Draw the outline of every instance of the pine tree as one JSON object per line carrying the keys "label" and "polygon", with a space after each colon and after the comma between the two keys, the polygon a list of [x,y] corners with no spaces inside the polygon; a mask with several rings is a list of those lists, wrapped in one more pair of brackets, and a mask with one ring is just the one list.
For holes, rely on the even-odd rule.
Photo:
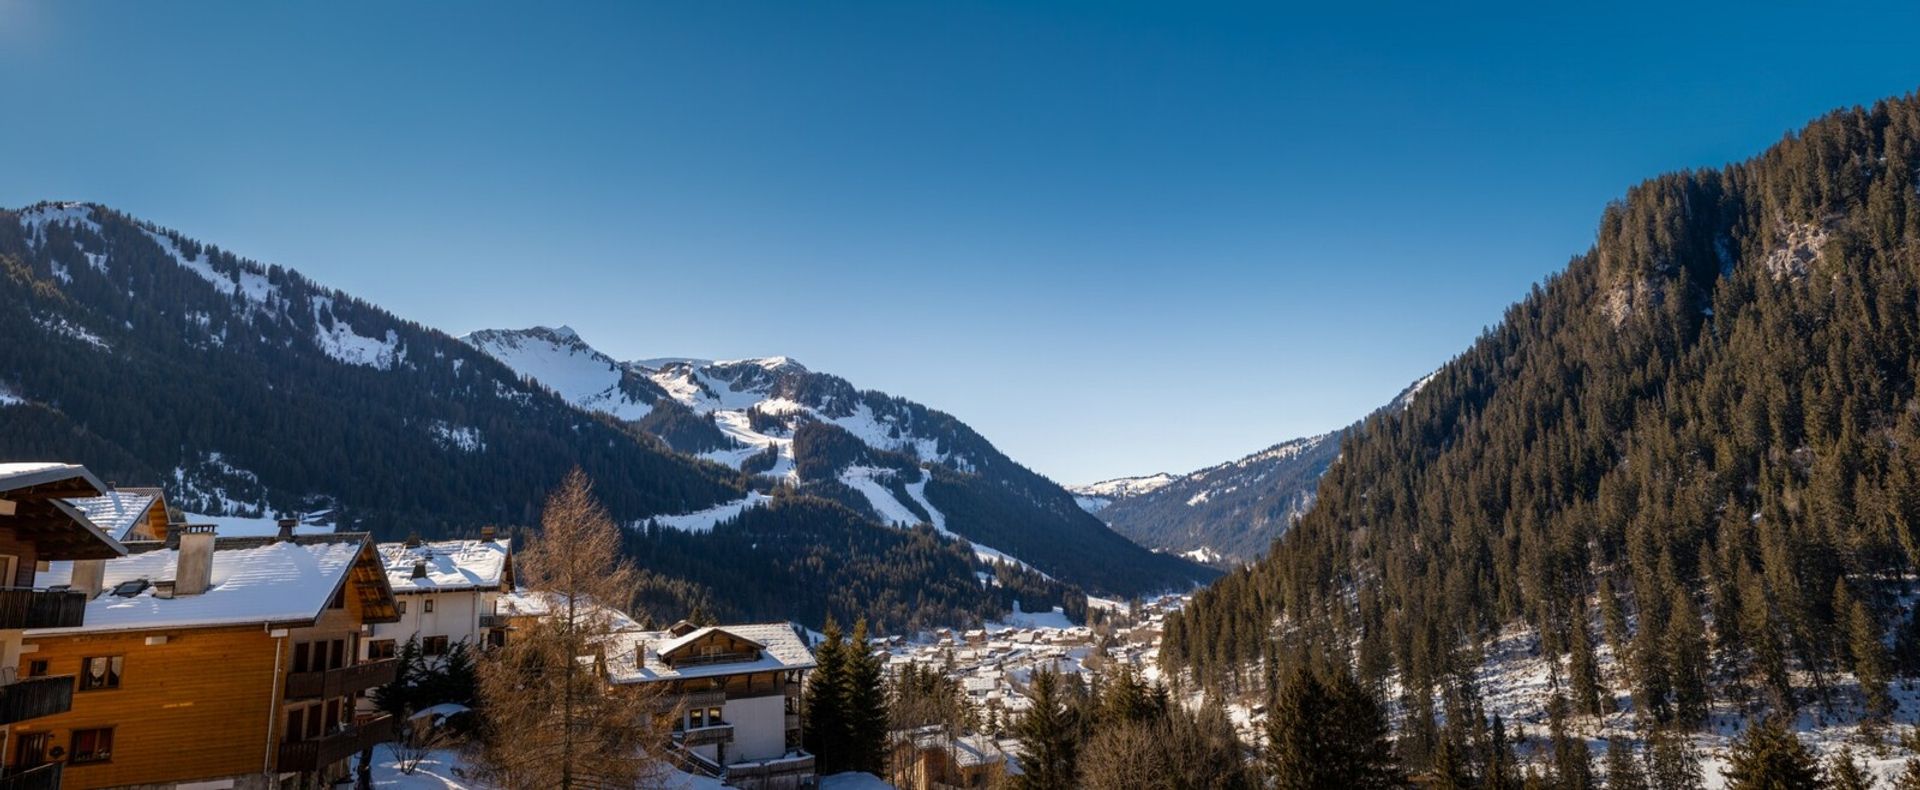
{"label": "pine tree", "polygon": [[1676,730],[1656,730],[1650,737],[1646,756],[1648,780],[1652,787],[1662,790],[1702,790],[1704,782],[1699,754],[1685,734]]}
{"label": "pine tree", "polygon": [[1649,790],[1646,776],[1642,769],[1640,761],[1627,741],[1617,738],[1608,740],[1606,760],[1606,790]]}
{"label": "pine tree", "polygon": [[1602,703],[1603,690],[1584,605],[1576,605],[1569,627],[1569,668],[1571,691],[1579,712],[1590,716],[1600,716],[1606,713]]}
{"label": "pine tree", "polygon": [[1676,584],[1670,606],[1664,643],[1672,689],[1674,722],[1681,726],[1693,728],[1701,726],[1706,721],[1709,706],[1708,677],[1709,644],[1704,620],[1690,593]]}
{"label": "pine tree", "polygon": [[1552,747],[1552,771],[1556,786],[1568,790],[1588,790],[1595,787],[1590,751],[1584,739],[1568,731],[1566,718],[1568,703],[1564,696],[1555,693],[1549,701],[1550,739]]}
{"label": "pine tree", "polygon": [[883,658],[872,649],[868,642],[867,623],[863,617],[856,622],[851,641],[844,646],[845,678],[844,699],[847,705],[841,715],[848,729],[847,765],[849,770],[878,774],[884,771],[888,722],[887,700],[883,680]]}
{"label": "pine tree", "polygon": [[1729,790],[1822,790],[1826,785],[1817,761],[1802,741],[1789,730],[1780,716],[1774,716],[1751,725],[1731,747],[1728,765],[1724,772]]}
{"label": "pine tree", "polygon": [[1830,790],[1870,790],[1874,785],[1874,780],[1864,767],[1856,759],[1851,747],[1843,747],[1828,760],[1827,773]]}
{"label": "pine tree", "polygon": [[807,679],[803,740],[806,749],[814,755],[822,774],[848,770],[852,750],[849,743],[848,700],[849,651],[838,623],[829,617],[822,629],[823,640],[815,649],[815,668]]}
{"label": "pine tree", "polygon": [[1920,728],[1910,728],[1902,738],[1902,745],[1915,755],[1907,759],[1901,773],[1895,777],[1893,784],[1894,790],[1920,790]]}
{"label": "pine tree", "polygon": [[1270,777],[1281,790],[1329,787],[1364,789],[1400,787],[1406,780],[1392,752],[1387,723],[1379,705],[1343,666],[1330,669],[1326,680],[1300,662],[1283,684],[1269,710],[1266,726],[1268,741],[1265,758]]}
{"label": "pine tree", "polygon": [[1041,668],[1033,673],[1028,685],[1029,709],[1014,726],[1014,734],[1020,745],[1020,762],[1024,772],[1017,780],[1023,790],[1068,790],[1076,786],[1079,720],[1062,687],[1060,674],[1049,668]]}
{"label": "pine tree", "polygon": [[1877,723],[1893,712],[1893,704],[1889,691],[1889,661],[1877,622],[1863,602],[1854,601],[1848,611],[1848,640],[1853,669],[1865,699],[1867,717]]}

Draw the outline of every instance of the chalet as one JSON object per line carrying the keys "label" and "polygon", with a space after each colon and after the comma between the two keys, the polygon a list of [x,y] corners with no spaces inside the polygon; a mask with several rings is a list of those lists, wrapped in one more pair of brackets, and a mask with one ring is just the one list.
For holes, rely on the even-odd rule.
{"label": "chalet", "polygon": [[805,673],[816,666],[811,652],[792,624],[778,623],[698,627],[682,622],[664,631],[627,631],[619,633],[607,649],[605,663],[608,680],[615,684],[663,684],[663,707],[681,712],[673,727],[674,756],[684,768],[720,778],[734,787],[755,788],[812,787],[816,781],[814,758],[801,747],[801,701]]}
{"label": "chalet", "polygon": [[478,540],[454,540],[423,542],[414,537],[402,543],[379,543],[378,551],[390,585],[396,595],[400,620],[373,626],[369,638],[361,642],[361,659],[392,658],[408,640],[418,638],[423,655],[430,658],[444,655],[453,645],[464,644],[475,647],[502,642],[507,630],[507,613],[500,608],[500,597],[514,593],[511,539],[498,539],[492,527],[486,527]]}
{"label": "chalet", "polygon": [[0,785],[25,790],[60,787],[62,766],[21,763],[8,750],[15,742],[15,734],[71,710],[75,684],[74,672],[25,677],[16,669],[24,648],[26,629],[81,626],[87,603],[83,595],[58,589],[35,589],[45,582],[36,571],[42,562],[79,560],[98,561],[123,555],[126,550],[66,501],[70,498],[99,496],[105,487],[81,466],[57,463],[0,463],[0,580],[0,661]]}
{"label": "chalet", "polygon": [[892,785],[905,790],[947,790],[951,788],[982,788],[1003,786],[1007,778],[1021,773],[1010,744],[1004,744],[986,735],[969,733],[951,734],[936,725],[894,732],[890,738],[889,774]]}
{"label": "chalet", "polygon": [[107,534],[119,541],[165,541],[171,521],[162,489],[145,487],[118,487],[109,482],[98,496],[66,499],[67,503],[83,513],[89,520]]}
{"label": "chalet", "polygon": [[284,521],[277,537],[222,538],[209,526],[173,526],[164,541],[129,542],[124,558],[51,563],[45,581],[64,584],[84,601],[84,623],[27,630],[16,672],[27,677],[74,675],[71,710],[16,726],[10,740],[11,765],[64,764],[65,788],[121,787],[263,788],[343,779],[352,756],[388,738],[390,719],[355,714],[355,697],[394,678],[395,661],[355,662],[364,627],[399,619],[384,566],[366,534],[293,535],[293,523]]}

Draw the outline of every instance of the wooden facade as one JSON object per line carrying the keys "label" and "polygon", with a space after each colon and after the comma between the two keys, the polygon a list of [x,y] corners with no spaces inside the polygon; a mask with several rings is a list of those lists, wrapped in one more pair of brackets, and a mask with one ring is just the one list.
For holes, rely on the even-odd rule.
{"label": "wooden facade", "polygon": [[77,680],[70,711],[15,726],[5,747],[5,765],[16,770],[45,762],[64,763],[64,788],[166,786],[186,782],[231,780],[236,788],[277,787],[289,773],[323,781],[346,775],[345,757],[384,737],[385,722],[355,715],[355,701],[366,689],[393,679],[393,662],[356,662],[363,623],[393,618],[393,598],[379,562],[362,535],[360,557],[331,590],[313,590],[314,601],[328,600],[318,617],[304,621],[206,627],[181,626],[32,636],[17,669],[20,674],[73,675]]}

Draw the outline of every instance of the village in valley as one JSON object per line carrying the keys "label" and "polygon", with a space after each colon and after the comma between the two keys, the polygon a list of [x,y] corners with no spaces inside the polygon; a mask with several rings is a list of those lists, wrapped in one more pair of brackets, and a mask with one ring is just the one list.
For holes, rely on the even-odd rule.
{"label": "village in valley", "polygon": [[1029,688],[1037,671],[1078,679],[1119,674],[1148,681],[1158,679],[1157,644],[1164,618],[1186,599],[1178,594],[1128,602],[1091,598],[1089,624],[1072,623],[1061,610],[1011,613],[1004,623],[867,637],[867,657],[889,682],[921,672],[947,679],[956,692],[954,715],[909,726],[889,722],[882,772],[823,776],[806,743],[807,689],[824,635],[795,623],[643,623],[619,610],[528,584],[516,567],[514,539],[490,526],[465,539],[374,541],[367,534],[320,531],[289,517],[266,523],[197,524],[180,521],[161,488],[116,486],[71,463],[0,462],[0,528],[13,581],[4,638],[7,684],[2,687],[8,790],[136,785],[188,787],[492,787],[475,762],[481,690],[476,664],[546,623],[579,615],[585,647],[606,689],[635,701],[639,718],[652,718],[665,735],[648,745],[646,785],[690,787],[997,787],[1022,772],[1012,723],[1030,709]]}

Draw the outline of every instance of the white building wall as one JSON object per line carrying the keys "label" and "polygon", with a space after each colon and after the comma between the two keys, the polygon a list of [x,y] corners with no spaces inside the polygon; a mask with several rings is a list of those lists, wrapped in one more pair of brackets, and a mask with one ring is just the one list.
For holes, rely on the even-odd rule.
{"label": "white building wall", "polygon": [[727,750],[727,761],[734,762],[769,759],[782,756],[786,753],[785,734],[785,704],[783,695],[773,695],[729,700],[724,704],[723,717],[734,727],[734,740]]}
{"label": "white building wall", "polygon": [[[464,641],[473,649],[481,645],[484,631],[479,625],[480,615],[493,613],[494,602],[498,595],[498,590],[464,590],[445,592],[405,594],[396,596],[407,608],[397,623],[373,625],[371,634],[361,642],[360,658],[366,659],[370,640],[394,640],[399,647],[414,637],[446,636],[450,645]],[[427,599],[434,601],[434,612],[425,612]]]}

